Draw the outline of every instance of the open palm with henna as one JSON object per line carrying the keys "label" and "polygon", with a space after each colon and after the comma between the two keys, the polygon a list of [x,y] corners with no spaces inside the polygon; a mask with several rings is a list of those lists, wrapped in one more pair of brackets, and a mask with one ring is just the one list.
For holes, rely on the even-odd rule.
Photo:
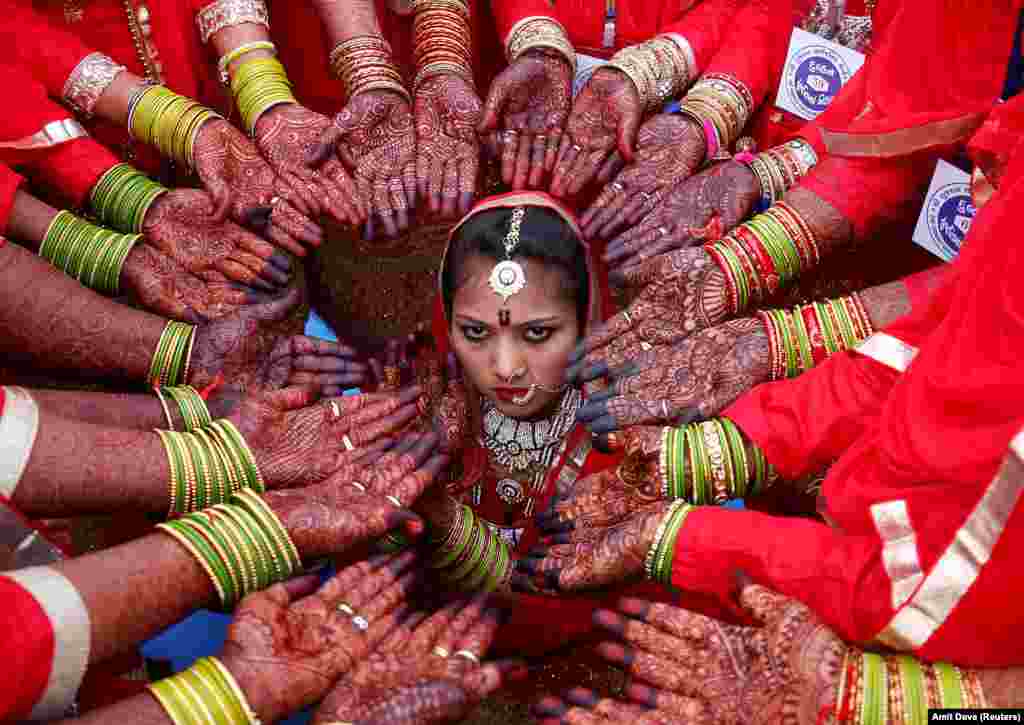
{"label": "open palm with henna", "polygon": [[713,416],[755,385],[770,378],[770,343],[760,320],[746,317],[703,330],[673,345],[641,351],[613,368],[601,360],[580,369],[576,379],[582,383],[603,375],[611,382],[607,389],[590,397],[578,413],[578,419],[599,435],[637,425],[680,425]]}
{"label": "open palm with henna", "polygon": [[601,237],[621,232],[608,246],[604,257],[612,269],[624,270],[661,254],[719,239],[744,220],[752,213],[760,197],[760,186],[753,173],[745,166],[736,162],[726,162],[701,172],[679,185],[668,188],[640,203],[630,205],[601,229]]}
{"label": "open palm with henna", "polygon": [[501,613],[487,607],[485,597],[471,600],[458,600],[429,615],[425,612],[412,612],[379,646],[376,651],[343,676],[319,708],[313,720],[314,725],[339,722],[424,723],[454,722],[482,699],[498,688],[512,663],[481,664],[498,628]]}
{"label": "open palm with henna", "polygon": [[425,79],[418,88],[414,101],[416,136],[416,180],[419,199],[428,203],[431,212],[449,220],[469,212],[476,189],[480,158],[480,144],[475,130],[481,119],[481,101],[472,85],[460,76],[449,74],[441,74]]}
{"label": "open palm with henna", "polygon": [[572,71],[568,61],[556,52],[537,49],[525,52],[500,74],[491,85],[479,130],[480,134],[491,134],[496,148],[501,148],[502,181],[514,189],[539,188],[554,168],[561,139],[571,106]]}
{"label": "open palm with henna", "polygon": [[575,101],[562,137],[550,190],[553,195],[561,197],[577,195],[605,170],[609,178],[612,173],[606,169],[617,160],[612,157],[615,151],[627,162],[634,161],[634,145],[643,114],[643,109],[635,85],[623,72],[613,69],[598,69],[591,77]]}
{"label": "open palm with henna", "polygon": [[[387,235],[392,237],[408,229],[410,208],[416,197],[416,159],[415,126],[409,103],[400,94],[383,90],[372,90],[354,95],[323,132],[319,142],[309,154],[312,164],[324,164],[336,153],[353,175],[360,198],[369,215],[369,225],[382,224]],[[373,227],[367,226],[367,236],[372,237]]]}
{"label": "open palm with henna", "polygon": [[649,208],[657,208],[658,200],[691,176],[699,167],[705,156],[706,143],[703,131],[696,122],[686,116],[662,113],[651,117],[640,127],[634,161],[619,173],[611,183],[606,186],[581,219],[585,236],[590,239],[601,238],[606,239],[624,226],[635,224]]}
{"label": "open palm with henna", "polygon": [[620,641],[603,643],[597,650],[609,661],[625,669],[633,680],[625,692],[631,702],[598,699],[593,693],[577,690],[569,693],[567,704],[548,699],[540,703],[536,712],[543,723],[556,716],[567,722],[590,724],[633,721],[636,713],[644,723],[693,723],[697,725],[782,725],[814,725],[834,709],[840,671],[848,646],[801,603],[754,584],[746,584],[739,593],[739,604],[757,626],[732,626],[674,606],[635,599],[621,599],[617,612],[599,610],[594,617],[595,623],[611,632]]}
{"label": "open palm with henna", "polygon": [[[409,554],[397,557],[383,557],[357,564],[342,571],[313,593],[315,577],[277,585],[243,599],[236,611],[220,658],[241,687],[251,707],[263,722],[273,722],[321,699],[341,676],[359,665],[396,626],[408,589],[404,576],[414,562],[414,556]],[[368,627],[357,626],[351,617],[337,607],[342,601],[359,612]]]}

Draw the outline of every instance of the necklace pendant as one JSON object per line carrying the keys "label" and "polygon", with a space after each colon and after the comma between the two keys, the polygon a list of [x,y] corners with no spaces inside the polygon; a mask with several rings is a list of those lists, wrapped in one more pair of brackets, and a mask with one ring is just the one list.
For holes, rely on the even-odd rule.
{"label": "necklace pendant", "polygon": [[494,292],[501,297],[504,305],[511,296],[519,293],[526,285],[526,276],[523,267],[517,262],[509,260],[504,260],[495,265],[489,278],[489,285]]}
{"label": "necklace pendant", "polygon": [[499,481],[496,485],[496,492],[498,496],[506,505],[511,506],[520,504],[525,498],[525,491],[524,487],[519,481],[510,478],[506,478]]}

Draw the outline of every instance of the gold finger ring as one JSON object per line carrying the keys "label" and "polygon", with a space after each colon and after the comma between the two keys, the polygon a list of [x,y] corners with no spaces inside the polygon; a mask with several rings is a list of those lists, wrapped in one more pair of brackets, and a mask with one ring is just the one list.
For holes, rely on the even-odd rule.
{"label": "gold finger ring", "polygon": [[662,400],[661,403],[663,418],[666,421],[670,420],[669,407],[667,400]]}
{"label": "gold finger ring", "polygon": [[631,316],[628,310],[624,310],[622,313],[623,318],[624,318],[629,326],[632,327],[633,321]]}
{"label": "gold finger ring", "polygon": [[640,343],[640,347],[642,351],[647,352],[645,351],[649,351],[654,348],[651,344],[645,341],[641,341]]}
{"label": "gold finger ring", "polygon": [[663,236],[668,235],[668,231],[664,226],[660,226],[657,228],[658,236]]}
{"label": "gold finger ring", "polygon": [[402,502],[396,497],[392,495],[386,495],[385,499],[397,507],[403,507]]}
{"label": "gold finger ring", "polygon": [[451,657],[460,657],[470,661],[477,665],[480,665],[480,660],[476,654],[466,649],[461,649],[454,653]]}
{"label": "gold finger ring", "polygon": [[354,451],[355,447],[350,438],[346,434],[342,436],[342,441],[343,445],[347,451]]}
{"label": "gold finger ring", "polygon": [[336,606],[336,610],[344,613],[350,616],[355,616],[355,611],[349,604],[345,602],[341,602]]}
{"label": "gold finger ring", "polygon": [[341,417],[341,412],[338,403],[334,400],[329,401],[329,406],[331,410],[333,418],[337,419]]}
{"label": "gold finger ring", "polygon": [[356,628],[362,632],[365,632],[369,626],[369,622],[365,618],[360,615],[356,615],[351,618],[351,622]]}
{"label": "gold finger ring", "polygon": [[617,193],[621,193],[624,189],[624,187],[621,183],[616,181],[610,184],[610,188],[613,192]]}
{"label": "gold finger ring", "polygon": [[279,196],[273,196],[270,201],[270,205],[272,206],[276,206],[280,201],[281,200]]}
{"label": "gold finger ring", "polygon": [[449,651],[443,647],[439,646],[435,646],[430,653],[441,658],[447,658],[451,655]]}
{"label": "gold finger ring", "polygon": [[361,483],[356,481],[351,481],[350,485],[355,488],[362,493],[366,493],[367,489],[365,485]]}
{"label": "gold finger ring", "polygon": [[573,144],[570,149],[577,153],[578,153],[583,151],[583,147],[578,144]]}

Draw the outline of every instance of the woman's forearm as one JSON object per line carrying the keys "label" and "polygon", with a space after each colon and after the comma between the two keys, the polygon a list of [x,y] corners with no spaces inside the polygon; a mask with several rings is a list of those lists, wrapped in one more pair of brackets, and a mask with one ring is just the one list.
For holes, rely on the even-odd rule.
{"label": "woman's forearm", "polygon": [[798,186],[786,193],[785,200],[800,216],[808,225],[816,241],[822,259],[834,250],[850,242],[853,237],[853,228],[849,220],[825,200],[808,190]]}
{"label": "woman's forearm", "polygon": [[34,251],[38,250],[53,218],[58,214],[58,210],[50,206],[24,190],[18,190],[16,194],[8,221],[7,231],[10,237],[18,241],[28,248]]}
{"label": "woman's forearm", "polygon": [[92,376],[141,381],[146,378],[155,349],[166,324],[165,319],[113,302],[86,288],[32,253],[13,244],[0,247],[0,350],[8,360]]}
{"label": "woman's forearm", "polygon": [[143,693],[108,706],[93,710],[76,718],[59,721],[59,725],[108,725],[113,722],[122,725],[173,725],[173,721],[169,717],[166,712],[153,696],[148,693]]}
{"label": "woman's forearm", "polygon": [[[211,581],[197,562],[181,545],[165,534],[155,533],[122,545],[62,562],[53,566],[77,588],[89,613],[91,630],[90,663],[103,662],[118,654],[132,650],[141,642],[184,618],[196,609],[212,605],[217,599]],[[113,719],[104,722],[125,722]]]}
{"label": "woman's forearm", "polygon": [[134,92],[145,82],[143,78],[128,71],[121,71],[106,88],[96,103],[95,110],[96,115],[124,127],[128,126],[129,106]]}
{"label": "woman's forearm", "polygon": [[374,0],[314,0],[314,4],[326,32],[329,48],[333,48],[340,43],[359,35],[382,35],[382,30],[377,15]]}
{"label": "woman's forearm", "polygon": [[[224,56],[232,50],[251,43],[270,41],[270,34],[267,28],[257,23],[242,23],[229,26],[211,36],[210,42],[219,58]],[[227,66],[228,74],[232,75],[241,62],[263,57],[273,57],[272,50],[264,48],[258,48],[246,52],[243,56],[233,59]]]}
{"label": "woman's forearm", "polygon": [[124,510],[166,512],[170,505],[169,489],[170,471],[165,451],[157,433],[129,430],[68,420],[52,414],[45,407],[40,410],[38,429],[25,469],[12,496],[13,504],[30,516],[58,517],[89,513],[111,513]]}
{"label": "woman's forearm", "polygon": [[993,708],[1000,708],[1004,709],[1024,707],[1024,667],[1014,668],[975,670],[982,686],[987,706]]}
{"label": "woman's forearm", "polygon": [[[112,427],[147,431],[157,428],[164,429],[168,428],[167,416],[157,396],[149,394],[103,393],[85,391],[41,390],[33,389],[32,396],[46,414],[70,420]],[[167,405],[175,430],[183,430],[181,415],[172,401]]]}

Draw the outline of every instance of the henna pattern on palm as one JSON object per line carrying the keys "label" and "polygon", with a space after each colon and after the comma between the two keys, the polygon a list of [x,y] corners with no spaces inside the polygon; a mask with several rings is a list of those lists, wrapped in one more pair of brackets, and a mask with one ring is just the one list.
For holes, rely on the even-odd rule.
{"label": "henna pattern on palm", "polygon": [[647,198],[634,199],[620,206],[617,215],[613,218],[606,214],[594,217],[593,228],[602,223],[600,235],[606,238],[628,224],[628,228],[608,245],[604,258],[612,268],[625,269],[658,255],[720,238],[750,215],[760,196],[760,185],[753,173],[745,166],[735,161],[716,165],[679,185],[668,187]]}
{"label": "henna pattern on palm", "polygon": [[598,69],[591,77],[575,101],[561,141],[550,190],[553,195],[562,197],[577,195],[600,174],[605,165],[614,161],[611,157],[616,148],[626,162],[634,161],[634,145],[643,112],[639,96],[633,83],[623,72],[613,69]]}
{"label": "henna pattern on palm", "polygon": [[480,150],[476,129],[481,117],[481,102],[474,88],[464,79],[458,76],[441,74],[427,79],[419,86],[414,103],[416,134],[416,178],[418,197],[428,202],[431,212],[449,218],[468,213],[476,190],[480,156]]}
{"label": "henna pattern on palm", "polygon": [[[194,145],[193,154],[196,173],[214,200],[213,219],[222,220],[229,214],[237,223],[261,232],[272,230],[275,241],[289,238],[283,246],[300,254],[304,253],[302,239],[315,237],[311,230],[319,206],[311,206],[314,196],[306,185],[295,185],[277,175],[253,143],[226,121],[214,118],[201,126]],[[290,230],[301,233],[294,237]]]}
{"label": "henna pattern on palm", "polygon": [[675,189],[698,169],[706,154],[706,143],[703,131],[693,120],[681,115],[658,114],[646,121],[639,130],[634,162],[618,174],[612,183],[608,184],[580,220],[587,238],[607,238],[627,224],[635,224],[656,195],[665,195]]}
{"label": "henna pattern on palm", "polygon": [[205,280],[215,282],[224,278],[263,290],[272,290],[289,282],[291,260],[268,243],[229,221],[218,222],[213,219],[213,207],[209,196],[200,190],[174,189],[159,196],[146,213],[142,229],[146,243],[166,254],[188,271]]}
{"label": "henna pattern on palm", "polygon": [[[314,593],[308,591],[317,585],[315,579],[277,585],[243,599],[236,611],[220,658],[239,684],[250,705],[264,722],[273,722],[322,698],[337,679],[361,662],[397,625],[402,595],[394,596],[394,588],[405,589],[401,579],[416,559],[412,554],[362,562],[343,570]],[[344,600],[371,623],[365,632],[354,626],[350,617],[336,608]],[[390,604],[370,610],[377,601]]]}
{"label": "henna pattern on palm", "polygon": [[145,308],[159,315],[195,324],[225,316],[249,304],[265,301],[266,295],[231,281],[223,274],[213,271],[208,272],[205,279],[187,270],[167,254],[145,242],[136,244],[126,259],[122,272],[122,288],[134,296]]}
{"label": "henna pattern on palm", "polygon": [[[318,215],[326,213],[340,223],[350,223],[357,226],[365,222],[366,214],[352,179],[337,159],[328,159],[318,171],[309,166],[308,159],[324,132],[331,124],[331,120],[296,103],[276,105],[261,116],[256,125],[254,140],[264,157],[280,178],[286,180],[292,189],[306,190],[301,200]],[[295,253],[302,254],[305,250],[300,246],[297,251],[290,242],[292,237],[312,246],[318,246],[324,237],[318,226],[301,217],[294,217],[287,206],[275,205],[268,231],[270,238]]]}
{"label": "henna pattern on palm", "polygon": [[606,588],[622,584],[642,575],[644,560],[654,540],[657,529],[672,503],[667,501],[655,501],[624,520],[611,526],[577,528],[550,538],[530,552],[528,557],[517,562],[517,571],[512,578],[512,589],[519,591],[537,591],[548,594]]}
{"label": "henna pattern on palm", "polygon": [[[439,720],[422,720],[412,717],[458,717],[498,687],[503,677],[503,667],[496,664],[480,666],[463,657],[442,657],[434,653],[436,647],[451,653],[466,649],[482,660],[494,638],[499,622],[498,612],[485,606],[485,598],[453,602],[427,618],[419,617],[400,626],[377,650],[341,679],[314,716],[313,725],[336,721],[350,722],[379,719],[388,714],[387,722],[435,722]],[[445,691],[422,687],[428,683],[452,687],[445,697]]]}
{"label": "henna pattern on palm", "polygon": [[325,129],[318,145],[311,153],[313,163],[326,162],[335,151],[342,161],[353,173],[359,196],[370,215],[367,227],[367,238],[373,238],[373,226],[378,220],[391,238],[409,227],[409,210],[416,197],[415,125],[409,103],[395,92],[371,90],[354,96],[336,116],[331,126]]}
{"label": "henna pattern on palm", "polygon": [[567,379],[572,382],[587,365],[594,369],[587,374],[593,379],[602,376],[651,347],[672,345],[700,330],[719,324],[727,317],[727,290],[725,276],[717,265],[702,248],[679,250],[653,258],[626,270],[611,273],[610,280],[623,284],[630,291],[639,291],[627,309],[615,315],[587,336],[577,347],[569,361]]}
{"label": "henna pattern on palm", "polygon": [[578,378],[585,381],[605,374],[612,382],[609,389],[592,397],[578,412],[578,419],[596,433],[607,433],[635,425],[678,425],[713,416],[755,385],[768,380],[770,375],[770,345],[762,324],[757,318],[747,318],[728,322],[699,332],[672,346],[663,346],[647,351],[639,351],[619,366],[610,368],[606,362],[598,362],[581,371]]}
{"label": "henna pattern on palm", "polygon": [[820,713],[832,710],[846,645],[804,605],[752,583],[741,590],[738,602],[757,627],[732,626],[667,604],[656,604],[634,599],[621,600],[619,613],[599,610],[594,620],[624,641],[600,645],[600,653],[613,663],[623,666],[637,681],[626,690],[630,699],[673,721],[733,725],[757,723],[811,725],[820,721]]}
{"label": "henna pattern on palm", "polygon": [[[230,417],[246,440],[269,488],[300,487],[320,483],[337,474],[350,483],[363,468],[353,466],[360,456],[346,449],[343,437],[347,437],[355,448],[369,446],[380,439],[397,433],[416,413],[414,402],[420,391],[411,389],[400,395],[370,396],[353,396],[321,400],[315,390],[307,387],[293,387],[247,396]],[[430,450],[414,459],[412,467],[403,459],[397,480],[414,470],[430,454]],[[390,470],[385,467],[373,472],[375,476],[386,476]],[[393,493],[390,489],[378,493]]]}
{"label": "henna pattern on palm", "polygon": [[554,168],[561,139],[571,106],[572,70],[567,60],[558,53],[542,50],[532,50],[524,53],[494,80],[486,101],[483,118],[478,128],[481,135],[491,134],[501,154],[502,181],[514,189],[539,188]]}

